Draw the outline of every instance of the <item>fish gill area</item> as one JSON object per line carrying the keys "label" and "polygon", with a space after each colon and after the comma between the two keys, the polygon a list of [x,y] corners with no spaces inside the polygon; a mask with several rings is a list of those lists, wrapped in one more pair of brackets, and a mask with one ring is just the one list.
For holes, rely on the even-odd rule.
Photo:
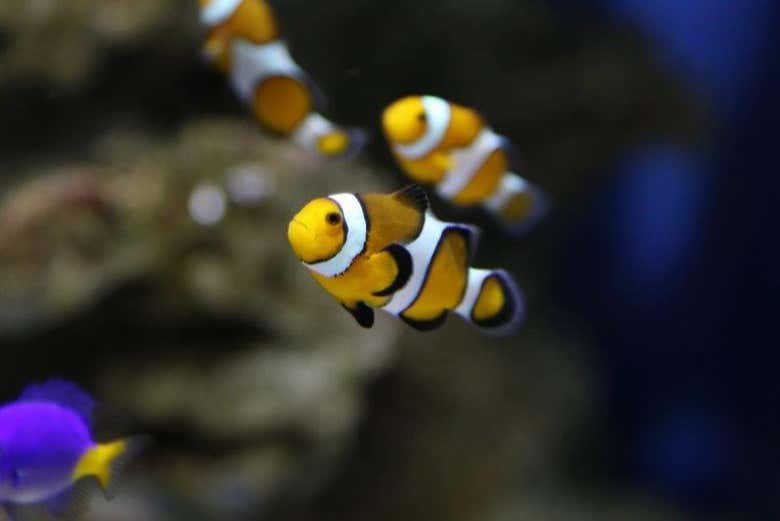
{"label": "fish gill area", "polygon": [[[558,311],[548,304],[549,265],[570,209],[582,204],[589,185],[599,182],[595,167],[649,127],[664,135],[667,121],[688,118],[691,138],[703,124],[703,115],[682,110],[685,94],[650,63],[638,41],[582,22],[555,20],[535,2],[401,1],[380,12],[373,2],[277,2],[293,53],[329,93],[333,115],[369,129],[374,141],[356,162],[320,162],[258,128],[231,93],[227,82],[199,59],[203,33],[197,22],[197,2],[181,0],[4,0],[0,5],[0,351],[0,393],[10,399],[26,382],[57,376],[78,380],[99,397],[106,436],[121,426],[149,434],[155,441],[114,502],[96,501],[87,519],[376,520],[575,520],[670,519],[670,513],[642,497],[610,495],[574,467],[590,456],[588,417],[599,414],[597,398],[585,383],[590,369],[582,354],[588,337],[550,327]],[[519,144],[530,178],[550,191],[560,212],[524,240],[507,239],[480,214],[469,215],[486,229],[479,263],[507,266],[523,285],[531,314],[520,335],[504,340],[489,339],[455,319],[440,331],[422,336],[383,316],[372,330],[363,330],[312,281],[291,254],[285,232],[290,217],[307,199],[338,191],[391,191],[405,182],[393,166],[378,129],[379,108],[398,93],[430,90],[477,103]],[[507,47],[510,34],[522,34],[527,45]],[[445,218],[457,215],[434,199],[434,208]]]}

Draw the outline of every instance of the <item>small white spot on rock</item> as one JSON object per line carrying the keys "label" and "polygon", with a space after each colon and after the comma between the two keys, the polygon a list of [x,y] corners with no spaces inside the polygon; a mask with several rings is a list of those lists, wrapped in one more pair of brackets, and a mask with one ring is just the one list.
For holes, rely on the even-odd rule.
{"label": "small white spot on rock", "polygon": [[276,184],[272,174],[258,165],[243,165],[235,168],[228,172],[226,177],[227,191],[229,196],[232,201],[238,204],[248,206],[258,205],[274,193],[276,188]]}
{"label": "small white spot on rock", "polygon": [[215,225],[221,221],[226,213],[227,205],[226,196],[222,189],[215,185],[207,182],[196,187],[190,196],[188,206],[189,211],[191,218],[203,226],[211,226]]}

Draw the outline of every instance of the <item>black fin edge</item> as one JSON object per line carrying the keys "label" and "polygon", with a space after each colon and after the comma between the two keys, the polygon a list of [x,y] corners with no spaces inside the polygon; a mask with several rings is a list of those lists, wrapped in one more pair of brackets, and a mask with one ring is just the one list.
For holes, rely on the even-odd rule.
{"label": "black fin edge", "polygon": [[355,319],[361,327],[369,329],[374,325],[374,310],[363,302],[358,302],[356,308],[353,309],[343,304],[342,305]]}
{"label": "black fin edge", "polygon": [[445,309],[442,314],[435,318],[429,321],[418,321],[404,316],[404,313],[415,305],[425,291],[431,272],[432,266],[439,254],[446,238],[451,233],[457,233],[466,234],[465,230],[452,226],[444,229],[439,237],[431,259],[426,268],[425,274],[419,291],[411,303],[399,316],[402,320],[412,327],[420,331],[428,331],[440,327],[446,320],[448,312]]}
{"label": "black fin edge", "polygon": [[475,226],[458,224],[447,228],[442,234],[441,239],[443,241],[448,233],[455,233],[459,234],[463,237],[466,244],[466,254],[464,260],[465,280],[463,288],[457,302],[462,302],[468,288],[468,275],[470,267],[474,260],[476,248],[479,237],[479,229]]}
{"label": "black fin edge", "polygon": [[445,310],[437,317],[428,321],[420,321],[409,318],[401,314],[399,316],[406,324],[419,331],[424,332],[431,331],[439,328],[446,322],[449,313]]}
{"label": "black fin edge", "polygon": [[395,198],[405,201],[411,206],[421,212],[425,213],[429,208],[429,199],[424,189],[420,186],[415,184],[411,184],[393,194]]}
{"label": "black fin edge", "polygon": [[465,224],[458,223],[450,226],[445,231],[445,233],[450,232],[460,233],[465,238],[467,252],[465,260],[467,269],[471,266],[475,259],[481,235],[481,229],[475,225]]}
{"label": "black fin edge", "polygon": [[397,244],[392,244],[383,250],[389,253],[395,260],[398,270],[398,274],[390,286],[380,291],[373,293],[374,296],[383,297],[389,296],[405,286],[412,274],[413,264],[411,256],[406,248]]}
{"label": "black fin edge", "polygon": [[480,293],[481,296],[484,287],[491,278],[495,278],[499,283],[504,292],[505,298],[504,304],[499,312],[491,317],[483,320],[478,320],[474,318],[472,308],[471,317],[471,321],[478,326],[490,330],[499,330],[508,327],[512,330],[519,324],[518,317],[520,311],[518,308],[521,302],[518,292],[513,286],[509,284],[501,272],[496,272],[491,274],[484,279]]}

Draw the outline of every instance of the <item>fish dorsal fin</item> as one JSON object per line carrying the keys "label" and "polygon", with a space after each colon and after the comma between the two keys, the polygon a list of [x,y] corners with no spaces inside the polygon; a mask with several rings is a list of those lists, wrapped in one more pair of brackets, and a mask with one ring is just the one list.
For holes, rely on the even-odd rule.
{"label": "fish dorsal fin", "polygon": [[51,380],[38,384],[32,384],[25,389],[19,399],[21,401],[51,402],[72,410],[81,417],[87,424],[91,424],[93,411],[95,406],[95,402],[91,396],[75,384],[64,380]]}
{"label": "fish dorsal fin", "polygon": [[418,185],[412,184],[392,194],[392,197],[400,202],[421,212],[424,213],[429,209],[429,201],[426,193],[423,188]]}

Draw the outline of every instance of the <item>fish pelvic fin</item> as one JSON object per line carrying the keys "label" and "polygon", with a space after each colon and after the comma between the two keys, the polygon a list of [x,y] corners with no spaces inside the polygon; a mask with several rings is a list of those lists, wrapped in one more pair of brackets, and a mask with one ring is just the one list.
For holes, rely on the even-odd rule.
{"label": "fish pelvic fin", "polygon": [[114,496],[118,482],[126,465],[146,444],[146,440],[142,438],[129,438],[102,444],[98,444],[89,449],[78,462],[72,476],[74,482],[90,477],[96,479],[106,497],[110,499]]}
{"label": "fish pelvic fin", "polygon": [[360,326],[366,329],[369,329],[373,327],[375,315],[374,310],[363,302],[357,302],[351,305],[342,303],[342,305],[355,319]]}

